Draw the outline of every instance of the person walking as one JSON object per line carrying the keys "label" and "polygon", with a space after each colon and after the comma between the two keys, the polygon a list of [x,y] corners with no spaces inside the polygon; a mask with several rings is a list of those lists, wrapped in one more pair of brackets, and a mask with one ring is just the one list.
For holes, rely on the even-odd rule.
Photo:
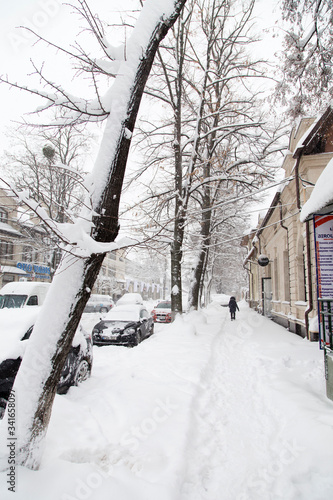
{"label": "person walking", "polygon": [[236,316],[236,308],[239,312],[239,308],[237,304],[236,300],[234,296],[231,296],[228,306],[229,306],[229,310],[231,315],[231,320],[235,320],[236,319],[235,314]]}

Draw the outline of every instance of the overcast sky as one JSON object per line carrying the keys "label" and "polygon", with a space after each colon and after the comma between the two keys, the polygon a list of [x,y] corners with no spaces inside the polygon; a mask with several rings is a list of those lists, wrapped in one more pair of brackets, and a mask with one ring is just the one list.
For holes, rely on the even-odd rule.
{"label": "overcast sky", "polygon": [[[24,25],[36,31],[42,36],[62,46],[67,47],[72,43],[83,24],[76,15],[70,13],[74,10],[62,4],[61,0],[17,0],[9,2],[3,2],[1,8],[0,30],[1,62],[1,75],[7,75],[13,81],[30,84],[34,87],[38,87],[38,79],[27,77],[32,71],[31,58],[38,66],[45,62],[45,69],[48,76],[61,83],[76,94],[86,96],[89,91],[84,81],[71,81],[70,62],[59,55],[56,58],[53,50],[40,43],[34,45],[35,40],[26,30],[16,28]],[[32,111],[41,104],[41,99],[33,97],[25,92],[12,89],[3,84],[0,87],[1,110],[0,119],[0,156],[7,145],[5,132],[9,126],[13,126],[12,120],[19,121],[23,114]],[[138,6],[138,0],[88,0],[89,5],[94,13],[98,12],[101,18],[111,23],[119,19],[119,10],[129,7],[134,7]],[[267,41],[272,33],[272,27],[276,16],[278,0],[260,0],[256,9],[256,14],[261,20],[261,30],[265,28],[269,29],[263,49],[263,53],[267,58],[274,50]]]}

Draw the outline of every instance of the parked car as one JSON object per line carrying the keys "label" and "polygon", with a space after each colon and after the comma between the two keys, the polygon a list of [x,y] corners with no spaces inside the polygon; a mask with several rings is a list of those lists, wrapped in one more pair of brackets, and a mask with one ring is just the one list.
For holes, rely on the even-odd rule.
{"label": "parked car", "polygon": [[151,312],[151,314],[154,320],[154,322],[158,322],[167,323],[171,322],[171,301],[160,301]]}
{"label": "parked car", "polygon": [[93,329],[92,335],[93,339],[93,344],[98,346],[111,345],[119,345],[133,347],[137,345],[143,340],[153,334],[154,330],[154,324],[153,319],[144,306],[139,304],[127,304],[123,305],[116,305]]}
{"label": "parked car", "polygon": [[[40,310],[39,306],[32,306],[23,308],[14,312],[10,309],[4,309],[0,311],[0,418],[2,418],[6,407],[7,401],[24,354],[27,343]],[[69,353],[65,362],[57,389],[58,394],[63,394],[67,392],[70,386],[77,385],[88,378],[91,373],[93,358],[93,354],[92,337],[80,325],[77,330]]]}
{"label": "parked car", "polygon": [[42,282],[11,282],[13,283],[8,283],[1,288],[0,293],[0,309],[9,308],[20,308],[28,306],[38,306],[42,305],[50,286],[50,283]]}
{"label": "parked car", "polygon": [[105,313],[109,311],[114,305],[114,303],[112,299],[109,295],[106,295],[92,294],[89,299],[85,307],[84,312],[87,313],[92,313],[96,312],[101,313]]}
{"label": "parked car", "polygon": [[117,302],[117,307],[118,305],[131,304],[138,304],[143,305],[143,300],[141,294],[137,293],[126,293],[121,297],[119,298]]}

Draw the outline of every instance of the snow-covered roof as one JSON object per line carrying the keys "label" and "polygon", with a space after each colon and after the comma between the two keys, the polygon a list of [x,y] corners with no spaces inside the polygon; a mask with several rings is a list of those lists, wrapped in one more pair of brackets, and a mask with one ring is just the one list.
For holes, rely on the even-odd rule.
{"label": "snow-covered roof", "polygon": [[22,235],[19,231],[15,229],[10,225],[9,224],[4,222],[0,222],[0,231],[13,234],[17,236],[22,236]]}
{"label": "snow-covered roof", "polygon": [[294,158],[298,158],[302,153],[311,154],[313,149],[315,145],[323,134],[327,126],[332,126],[333,116],[333,110],[330,105],[323,114],[315,119],[311,126],[307,129],[296,145],[293,155]]}
{"label": "snow-covered roof", "polygon": [[333,159],[331,159],[321,174],[317,181],[309,199],[304,205],[301,211],[300,218],[301,222],[303,222],[312,214],[318,212],[328,205],[333,202]]}
{"label": "snow-covered roof", "polygon": [[306,130],[301,137],[298,142],[295,148],[294,155],[294,156],[302,149],[306,142],[306,141],[312,133],[314,129],[318,126],[318,123],[321,118],[321,116],[319,117],[317,117],[310,127],[306,129]]}
{"label": "snow-covered roof", "polygon": [[25,275],[27,274],[26,271],[23,270],[13,266],[0,266],[0,273],[8,273],[21,275]]}

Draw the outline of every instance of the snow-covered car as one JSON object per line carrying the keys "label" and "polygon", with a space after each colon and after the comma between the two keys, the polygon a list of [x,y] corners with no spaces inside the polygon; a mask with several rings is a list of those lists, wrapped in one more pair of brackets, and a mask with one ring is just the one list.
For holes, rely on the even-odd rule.
{"label": "snow-covered car", "polygon": [[[18,309],[4,309],[0,311],[0,418],[2,418],[6,407],[7,401],[26,348],[28,340],[31,334],[33,327],[41,308],[38,306],[31,306]],[[70,386],[77,385],[89,377],[92,369],[93,355],[92,338],[80,325],[77,330],[69,353],[64,366],[57,389],[58,394],[63,394],[67,392]]]}
{"label": "snow-covered car", "polygon": [[50,283],[38,282],[32,281],[34,282],[13,282],[5,284],[0,291],[0,309],[13,308],[21,308],[31,306],[41,306],[43,303],[50,287]]}
{"label": "snow-covered car", "polygon": [[109,295],[106,295],[92,294],[89,299],[85,307],[84,312],[87,313],[94,313],[96,312],[101,313],[105,313],[109,311],[113,306],[114,308],[114,303],[112,299]]}
{"label": "snow-covered car", "polygon": [[171,322],[171,301],[160,301],[154,308],[151,312],[151,314],[154,320],[154,322],[158,322],[167,323]]}
{"label": "snow-covered car", "polygon": [[143,340],[153,334],[154,330],[154,324],[152,316],[148,312],[146,308],[142,305],[134,304],[126,304],[122,305],[116,305],[92,330],[93,344],[98,346],[111,345],[120,345],[129,347],[133,347],[137,345]]}
{"label": "snow-covered car", "polygon": [[121,297],[119,298],[117,302],[117,306],[119,305],[132,304],[136,304],[143,305],[143,299],[140,293],[126,293]]}

